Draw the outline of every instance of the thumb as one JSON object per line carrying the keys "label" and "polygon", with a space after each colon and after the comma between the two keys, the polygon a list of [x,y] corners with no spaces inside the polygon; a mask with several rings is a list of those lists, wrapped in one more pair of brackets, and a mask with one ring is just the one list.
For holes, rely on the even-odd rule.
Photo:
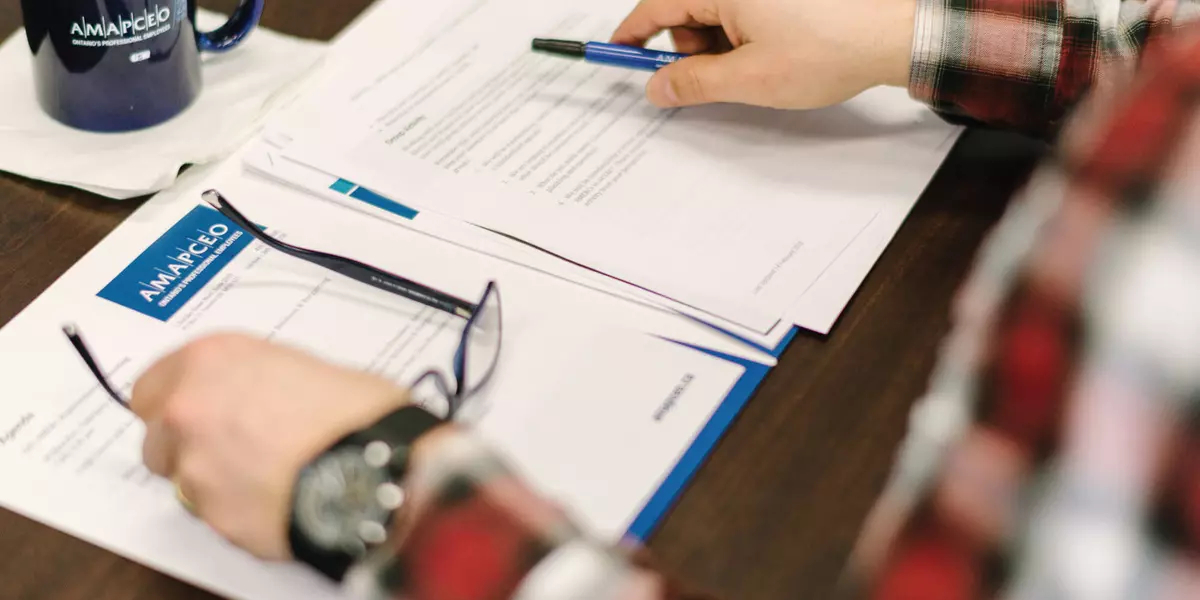
{"label": "thumb", "polygon": [[763,104],[769,95],[770,78],[762,76],[770,65],[771,57],[758,52],[752,46],[744,46],[727,53],[708,55],[697,55],[682,59],[659,70],[647,84],[646,94],[650,103],[663,108],[687,106],[723,102],[754,104]]}

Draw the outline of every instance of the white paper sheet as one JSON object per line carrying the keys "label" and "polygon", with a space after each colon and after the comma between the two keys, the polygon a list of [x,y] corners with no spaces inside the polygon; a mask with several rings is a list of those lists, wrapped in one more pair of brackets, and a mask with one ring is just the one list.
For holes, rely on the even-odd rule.
{"label": "white paper sheet", "polygon": [[[785,321],[811,331],[823,334],[829,334],[845,309],[903,224],[920,198],[919,192],[913,195],[883,193],[872,197],[870,202],[878,208],[876,215],[867,226],[837,258],[825,273],[820,276],[789,311]],[[952,149],[964,128],[947,126],[947,135],[940,145],[933,148],[924,156],[925,164],[914,167],[932,175]]]}
{"label": "white paper sheet", "polygon": [[[280,147],[288,142],[283,140],[276,143],[264,141],[246,156],[246,163],[254,172],[350,208],[374,214],[400,225],[424,230],[442,239],[453,240],[497,257],[503,257],[549,274],[575,281],[594,289],[602,289],[635,302],[650,302],[693,317],[738,337],[775,355],[782,349],[781,344],[795,326],[822,334],[828,334],[907,217],[919,198],[898,196],[877,199],[879,213],[804,293],[780,323],[763,335],[731,322],[600,274],[480,229],[427,212],[411,218],[412,209],[371,192],[367,200],[352,197],[359,187],[338,187],[349,182],[289,159],[280,153]],[[943,156],[949,152],[962,129],[955,126],[932,157]]]}
{"label": "white paper sheet", "polygon": [[317,170],[283,156],[280,149],[288,142],[264,139],[245,153],[245,164],[254,173],[357,211],[384,219],[399,226],[424,232],[436,237],[512,263],[524,266],[544,274],[576,283],[590,290],[611,294],[629,301],[679,313],[700,322],[704,322],[754,346],[771,352],[779,347],[792,328],[790,323],[782,322],[765,334],[757,332],[697,309],[562,259],[528,245],[469,224],[432,212],[423,212],[337,177]]}
{"label": "white paper sheet", "polygon": [[[879,211],[869,200],[889,193],[917,197],[940,159],[934,150],[950,133],[932,114],[910,102],[892,103],[874,93],[830,110],[799,113],[722,106],[662,112],[645,103],[641,91],[646,75],[531,54],[527,40],[539,34],[591,39],[610,30],[625,8],[536,0],[492,0],[483,2],[422,7],[393,1],[347,37],[380,38],[359,43],[390,60],[342,64],[298,103],[297,116],[278,126],[299,141],[284,153],[303,162],[347,177],[387,195],[402,196],[420,206],[514,235],[563,256],[760,331],[767,332]],[[404,24],[386,17],[391,6]]]}
{"label": "white paper sheet", "polygon": [[[228,155],[251,135],[289,87],[318,63],[324,51],[325,43],[297,38],[260,28],[240,47],[225,54],[203,56],[204,89],[199,99],[181,115],[159,126],[136,132],[113,134],[84,132],[62,125],[42,112],[33,93],[32,62],[23,29],[16,32],[0,48],[0,170],[36,179],[84,189],[108,198],[125,199],[157,192],[173,185],[183,165],[208,163]],[[197,12],[197,21],[204,30],[214,28],[225,22],[226,16],[203,10]]]}
{"label": "white paper sheet", "polygon": [[[236,160],[217,168],[191,170],[182,186],[147,203],[0,332],[0,466],[0,504],[207,589],[245,600],[332,598],[336,592],[304,569],[259,563],[220,540],[177,506],[169,484],[148,476],[140,464],[141,425],[104,397],[57,328],[68,320],[79,324],[105,370],[124,388],[156,357],[203,332],[234,329],[273,337],[342,364],[375,370],[401,382],[427,366],[446,365],[454,340],[452,324],[438,330],[439,317],[397,297],[354,283],[258,246],[221,245],[227,265],[213,264],[187,288],[163,279],[178,254],[158,252],[190,214],[208,215],[197,194],[216,186],[247,215],[292,242],[350,255],[462,296],[477,294],[488,279],[498,280],[504,300],[505,345],[497,378],[470,417],[480,432],[505,451],[534,486],[568,505],[587,526],[612,539],[620,537],[745,370],[741,367],[662,339],[658,336],[705,340],[708,334],[679,319],[537,274],[244,175]],[[174,313],[163,321],[128,307],[156,313],[177,289],[183,291],[164,307]]]}

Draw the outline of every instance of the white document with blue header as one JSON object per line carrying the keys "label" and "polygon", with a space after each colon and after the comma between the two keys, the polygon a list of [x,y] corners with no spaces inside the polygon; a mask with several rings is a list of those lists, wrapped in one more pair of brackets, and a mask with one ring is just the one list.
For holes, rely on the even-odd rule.
{"label": "white document with blue header", "polygon": [[144,205],[0,332],[0,477],[0,505],[224,596],[249,600],[334,599],[337,591],[302,567],[262,564],[222,541],[178,506],[169,483],[151,477],[140,463],[142,425],[106,397],[58,329],[65,322],[77,323],[114,384],[126,390],[152,361],[186,341],[209,332],[235,330],[298,346],[338,363],[379,373],[402,384],[428,367],[448,368],[459,324],[434,311],[267,249],[200,201],[199,192],[216,186],[248,217],[289,242],[354,257],[462,297],[476,297],[490,279],[498,282],[503,298],[505,340],[496,378],[464,418],[509,456],[533,485],[567,506],[585,525],[611,540],[646,537],[769,369],[768,365],[736,356],[744,347],[674,314],[614,298],[414,231],[408,231],[245,173],[238,157],[215,169],[198,169],[185,174],[183,186]]}
{"label": "white document with blue header", "polygon": [[398,226],[423,232],[448,242],[561,279],[574,282],[588,290],[611,295],[636,303],[678,313],[754,348],[776,357],[793,330],[791,323],[781,322],[766,333],[762,333],[560,258],[521,242],[434,212],[421,211],[352,182],[317,170],[283,156],[281,146],[269,139],[262,139],[244,154],[244,162],[254,174],[271,179],[279,183],[307,191],[315,196],[364,214],[388,221]]}
{"label": "white document with blue header", "polygon": [[344,35],[333,47],[327,65],[296,103],[269,124],[271,135],[289,139],[283,155],[421,210],[432,211],[510,235],[573,262],[764,334],[778,326],[805,294],[896,198],[911,203],[924,189],[958,131],[897,90],[876,90],[830,110],[802,112],[772,111],[725,105],[663,111],[646,104],[642,91],[648,74],[539,55],[529,51],[530,39],[545,36],[595,40],[608,35],[632,2],[595,4],[578,0],[461,0],[440,4],[389,0]]}

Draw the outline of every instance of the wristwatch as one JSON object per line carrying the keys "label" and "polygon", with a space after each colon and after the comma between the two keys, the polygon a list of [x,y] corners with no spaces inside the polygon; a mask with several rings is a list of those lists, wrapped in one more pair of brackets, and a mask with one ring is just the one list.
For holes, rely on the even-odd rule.
{"label": "wristwatch", "polygon": [[404,480],[411,447],[420,436],[444,423],[442,419],[417,406],[408,405],[390,414],[368,428],[348,435],[319,456],[301,471],[294,486],[289,531],[289,541],[295,558],[311,566],[336,581],[341,581],[350,567],[372,548],[386,541],[393,513],[404,502],[404,492],[398,483]]}

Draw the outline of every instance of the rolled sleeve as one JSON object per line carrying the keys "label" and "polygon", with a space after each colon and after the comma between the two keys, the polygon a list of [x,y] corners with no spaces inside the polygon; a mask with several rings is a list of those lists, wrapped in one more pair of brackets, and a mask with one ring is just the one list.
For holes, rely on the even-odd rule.
{"label": "rolled sleeve", "polygon": [[1071,109],[1088,92],[1104,64],[1135,60],[1149,40],[1197,16],[1197,1],[1180,2],[1101,0],[917,0],[909,89],[911,97],[926,103],[949,121],[1017,130],[1043,137],[1055,134]]}

